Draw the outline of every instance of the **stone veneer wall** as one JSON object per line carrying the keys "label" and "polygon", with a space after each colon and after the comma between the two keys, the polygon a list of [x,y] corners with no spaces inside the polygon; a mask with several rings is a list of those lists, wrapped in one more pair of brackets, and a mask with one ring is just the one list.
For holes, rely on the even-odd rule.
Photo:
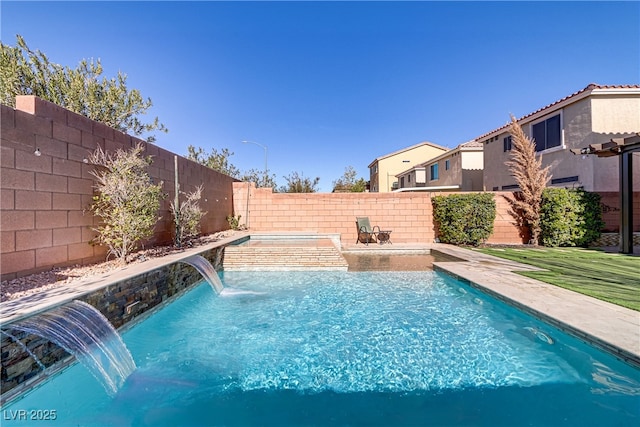
{"label": "stone veneer wall", "polygon": [[[600,238],[590,244],[589,246],[597,248],[600,247],[616,247],[620,246],[620,233],[602,233]],[[640,246],[640,232],[634,232],[632,238],[633,242],[633,246]]]}
{"label": "stone veneer wall", "polygon": [[[356,216],[368,216],[372,225],[378,225],[383,229],[392,230],[391,241],[395,243],[433,243],[436,236],[431,197],[438,195],[446,195],[452,193],[424,192],[375,193],[307,193],[303,194],[273,193],[270,188],[257,188],[251,183],[233,183],[234,193],[234,213],[242,215],[240,223],[246,224],[248,211],[248,225],[251,232],[274,231],[288,231],[330,233],[339,233],[342,244],[356,244],[357,232],[355,224]],[[488,243],[507,244],[518,244],[523,243],[519,228],[514,225],[514,220],[508,212],[509,206],[504,196],[513,194],[509,192],[495,192],[495,198],[497,211],[493,234],[489,238]]]}
{"label": "stone veneer wall", "polygon": [[[115,328],[119,328],[133,321],[142,314],[157,307],[164,302],[184,291],[202,279],[201,275],[188,264],[177,262],[144,273],[129,279],[109,285],[78,299],[90,304],[103,314]],[[3,333],[0,337],[1,359],[1,382],[2,402],[11,399],[44,377],[41,369],[35,360],[24,351],[23,347]],[[3,328],[22,341],[46,367],[49,373],[65,366],[71,356],[66,351],[42,337],[12,330],[10,324],[4,324]],[[210,261],[217,271],[221,269],[224,247],[217,247],[199,254]]]}
{"label": "stone veneer wall", "polygon": [[[1,199],[0,204],[1,236],[1,280],[10,279],[59,266],[88,263],[105,260],[106,248],[88,244],[96,235],[90,228],[99,221],[85,209],[90,205],[94,190],[93,167],[83,161],[98,146],[110,152],[120,149],[127,149],[142,141],[34,96],[17,96],[15,109],[1,105],[0,158]],[[178,155],[178,171],[181,191],[190,192],[199,184],[203,184],[204,190],[200,205],[207,213],[201,223],[203,234],[229,229],[226,216],[232,213],[232,184],[236,180]],[[152,156],[153,162],[148,171],[154,180],[164,182],[163,191],[169,196],[162,202],[159,214],[162,218],[156,226],[154,237],[145,245],[164,244],[172,241],[173,225],[169,207],[174,197],[174,154],[155,145],[144,142],[146,155]],[[40,157],[33,154],[37,147],[41,153]]]}

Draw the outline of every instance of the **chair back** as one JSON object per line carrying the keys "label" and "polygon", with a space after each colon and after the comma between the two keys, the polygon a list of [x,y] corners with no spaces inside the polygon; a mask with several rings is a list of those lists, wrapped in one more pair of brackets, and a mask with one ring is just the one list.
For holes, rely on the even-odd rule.
{"label": "chair back", "polygon": [[356,221],[357,225],[359,231],[364,231],[369,233],[372,232],[372,228],[368,217],[356,217]]}

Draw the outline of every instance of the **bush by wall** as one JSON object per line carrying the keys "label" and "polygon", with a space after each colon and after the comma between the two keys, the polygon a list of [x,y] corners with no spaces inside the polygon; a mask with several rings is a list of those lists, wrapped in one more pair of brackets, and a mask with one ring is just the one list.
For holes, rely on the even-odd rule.
{"label": "bush by wall", "polygon": [[541,208],[541,243],[545,246],[586,246],[600,237],[601,231],[604,226],[600,204],[600,194],[592,193],[579,189],[546,188],[543,193]]}
{"label": "bush by wall", "polygon": [[472,194],[455,194],[447,196],[437,196],[433,198],[434,218],[439,227],[438,237],[441,242],[459,245],[477,245],[489,238],[493,231],[493,226],[496,215],[496,204],[492,193],[474,193]]}

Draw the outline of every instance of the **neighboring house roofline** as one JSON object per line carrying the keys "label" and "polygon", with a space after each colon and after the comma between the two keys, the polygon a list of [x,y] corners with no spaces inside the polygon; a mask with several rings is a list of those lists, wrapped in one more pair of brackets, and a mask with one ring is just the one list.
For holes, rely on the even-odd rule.
{"label": "neighboring house roofline", "polygon": [[426,141],[419,143],[385,155],[378,157],[371,162],[368,166],[370,168],[377,162],[386,158],[394,156],[413,149],[423,146],[427,145],[433,147],[437,149],[445,150],[445,151],[449,150],[448,148]]}
{"label": "neighboring house roofline", "polygon": [[427,167],[456,153],[456,152],[467,151],[483,151],[483,144],[475,139],[459,145],[457,147],[427,161],[417,165],[413,168],[423,167]]}
{"label": "neighboring house roofline", "polygon": [[[580,90],[524,116],[520,117],[517,121],[519,123],[523,121],[533,121],[540,117],[562,108],[568,105],[593,95],[606,95],[610,94],[623,95],[635,95],[640,94],[640,85],[601,85],[593,83]],[[502,133],[510,127],[510,122],[500,127],[482,135],[475,139],[479,141],[483,139],[493,137]]]}
{"label": "neighboring house roofline", "polygon": [[416,165],[412,167],[395,175],[395,177],[399,177],[406,174],[411,172],[415,170],[422,169],[427,169],[422,165]]}
{"label": "neighboring house roofline", "polygon": [[411,192],[440,191],[459,190],[461,185],[455,185],[441,186],[419,187],[407,187],[394,190],[391,192]]}

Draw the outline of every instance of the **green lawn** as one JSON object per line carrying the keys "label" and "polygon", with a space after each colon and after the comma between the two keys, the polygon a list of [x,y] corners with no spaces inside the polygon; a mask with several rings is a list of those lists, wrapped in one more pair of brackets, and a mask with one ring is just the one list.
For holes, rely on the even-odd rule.
{"label": "green lawn", "polygon": [[475,250],[488,254],[539,267],[547,270],[538,272],[516,272],[519,274],[552,284],[636,310],[640,312],[640,257],[610,253],[590,249],[574,248],[479,248]]}

